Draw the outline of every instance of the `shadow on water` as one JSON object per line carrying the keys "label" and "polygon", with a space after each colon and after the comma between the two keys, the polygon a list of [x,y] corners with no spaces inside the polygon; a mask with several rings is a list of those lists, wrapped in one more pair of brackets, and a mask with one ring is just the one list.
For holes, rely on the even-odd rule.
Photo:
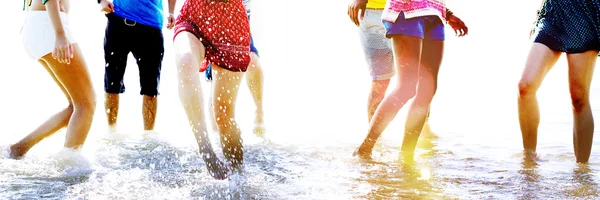
{"label": "shadow on water", "polygon": [[21,160],[4,160],[1,162],[10,163],[10,168],[3,169],[0,184],[0,199],[65,199],[72,188],[77,187],[89,181],[93,176],[93,170],[87,167],[77,166],[65,166],[70,158],[63,158],[59,157],[53,157],[49,162],[35,159]]}
{"label": "shadow on water", "polygon": [[298,157],[293,150],[282,147],[275,146],[267,142],[250,145],[245,145],[245,150],[244,169],[240,174],[236,174],[230,177],[228,181],[203,181],[196,179],[191,184],[191,196],[195,198],[210,199],[285,199],[286,193],[290,192],[288,186],[296,179],[303,176],[303,172],[296,169],[306,164],[306,160]]}
{"label": "shadow on water", "polygon": [[[423,139],[419,141],[417,152],[423,152],[416,155],[417,161],[405,161],[401,158],[390,162],[379,162],[371,160],[362,160],[359,164],[360,175],[356,180],[360,186],[355,186],[354,190],[360,193],[357,197],[361,199],[452,199],[449,197],[445,197],[443,189],[435,182],[439,182],[438,178],[432,175],[435,171],[435,167],[437,162],[436,158],[439,152],[435,150],[435,142],[431,139]],[[399,155],[400,151],[395,151],[396,155]]]}
{"label": "shadow on water", "polygon": [[82,174],[77,176],[59,177],[50,177],[46,178],[34,177],[22,177],[18,179],[13,179],[11,183],[6,187],[6,191],[1,191],[4,197],[1,199],[65,199],[68,191],[71,188],[88,181],[90,177],[90,174]]}
{"label": "shadow on water", "polygon": [[528,158],[524,158],[521,164],[521,169],[517,173],[521,176],[520,180],[521,180],[520,186],[521,184],[520,189],[517,194],[519,199],[537,199],[542,198],[538,195],[543,189],[543,185],[540,183],[543,178],[539,173],[539,168],[538,170],[539,164],[535,160]]}
{"label": "shadow on water", "polygon": [[564,195],[570,198],[587,199],[598,199],[600,196],[600,192],[598,189],[598,183],[597,183],[594,170],[592,170],[588,164],[578,164],[573,170],[571,179],[569,179],[570,183],[566,183],[566,187],[563,191]]}
{"label": "shadow on water", "polygon": [[514,184],[518,189],[514,191],[518,199],[550,199],[554,198],[569,199],[598,199],[600,196],[594,170],[587,164],[576,164],[571,173],[562,170],[566,168],[556,168],[552,163],[543,161],[526,155],[521,164],[521,169],[518,171],[519,181]]}

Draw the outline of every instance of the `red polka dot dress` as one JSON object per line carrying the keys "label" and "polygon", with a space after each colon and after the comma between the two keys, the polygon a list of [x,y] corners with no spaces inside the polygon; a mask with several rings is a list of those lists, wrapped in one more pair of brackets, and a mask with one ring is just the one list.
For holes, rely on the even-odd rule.
{"label": "red polka dot dress", "polygon": [[205,48],[205,59],[200,68],[200,72],[205,71],[209,63],[214,64],[231,71],[238,71],[245,72],[250,62],[250,30],[249,23],[245,8],[241,0],[186,0],[176,21],[175,27],[174,38],[181,32],[189,32],[196,36],[202,43]]}

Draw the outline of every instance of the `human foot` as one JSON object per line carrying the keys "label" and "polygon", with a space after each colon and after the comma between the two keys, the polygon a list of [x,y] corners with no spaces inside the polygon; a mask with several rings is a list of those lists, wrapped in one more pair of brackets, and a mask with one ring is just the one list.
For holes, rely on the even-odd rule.
{"label": "human foot", "polygon": [[254,134],[258,136],[263,136],[266,131],[265,129],[263,116],[264,116],[263,112],[261,109],[257,109],[255,115],[256,115],[255,122],[255,126],[253,130]]}
{"label": "human foot", "polygon": [[372,149],[370,149],[370,150],[364,147],[364,145],[362,145],[356,149],[353,153],[353,156],[357,156],[361,159],[372,159],[371,155],[372,151]]}
{"label": "human foot", "polygon": [[214,153],[201,153],[204,161],[208,170],[209,174],[216,179],[221,180],[223,180],[227,178],[229,172],[228,168],[224,165],[224,163],[219,160]]}
{"label": "human foot", "polygon": [[117,131],[117,126],[115,125],[109,125],[108,128],[108,132],[111,134],[113,134],[117,133],[118,129]]}
{"label": "human foot", "polygon": [[10,146],[9,158],[18,160],[22,158],[28,150],[26,150],[19,145],[18,144],[14,144]]}
{"label": "human foot", "polygon": [[265,134],[266,130],[264,124],[255,124],[255,126],[253,130],[253,133],[258,136],[263,136]]}
{"label": "human foot", "polygon": [[424,138],[431,139],[435,139],[439,137],[431,130],[431,129],[428,123],[426,123],[423,128],[421,132],[421,136],[423,136]]}

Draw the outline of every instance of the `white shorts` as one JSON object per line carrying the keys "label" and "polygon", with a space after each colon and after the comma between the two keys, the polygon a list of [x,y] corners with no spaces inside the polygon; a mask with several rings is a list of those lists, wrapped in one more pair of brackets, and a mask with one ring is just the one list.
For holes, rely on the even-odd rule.
{"label": "white shorts", "polygon": [[[32,59],[38,60],[48,54],[53,52],[55,45],[55,32],[51,21],[47,11],[28,11],[26,15],[26,19],[21,31],[22,41],[24,45],[24,48],[28,54]],[[68,16],[65,12],[60,12],[60,17],[68,40],[73,44],[76,42],[69,28],[69,23]]]}
{"label": "white shorts", "polygon": [[390,39],[386,38],[386,31],[381,18],[383,10],[365,9],[364,19],[360,21],[360,37],[364,52],[364,55],[367,62],[372,80],[387,80],[393,77],[396,73],[394,66],[392,44]]}

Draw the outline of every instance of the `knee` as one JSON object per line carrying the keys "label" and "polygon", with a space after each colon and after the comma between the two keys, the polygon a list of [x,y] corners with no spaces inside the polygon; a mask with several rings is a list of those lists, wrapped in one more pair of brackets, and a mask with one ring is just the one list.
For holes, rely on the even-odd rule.
{"label": "knee", "polygon": [[69,105],[64,109],[70,113],[73,113],[74,109],[74,106],[72,102],[69,102]]}
{"label": "knee", "polygon": [[200,65],[199,63],[194,61],[194,57],[191,53],[187,54],[187,53],[179,56],[178,59],[177,63],[178,67],[178,73],[179,81],[181,85],[180,89],[185,85],[194,85],[200,80],[195,80],[200,78],[198,76],[199,72],[198,70],[199,70],[198,66]]}
{"label": "knee", "polygon": [[589,96],[588,92],[584,87],[578,86],[574,86],[572,85],[570,89],[571,98],[573,109],[575,112],[579,112],[583,110],[589,103]]}
{"label": "knee", "polygon": [[74,104],[73,109],[75,111],[90,113],[92,116],[95,111],[97,101],[96,100],[95,95],[91,95],[91,97],[81,100],[81,101]]}
{"label": "knee", "polygon": [[191,52],[184,52],[186,53],[181,53],[177,55],[177,59],[178,71],[181,73],[191,73],[195,71],[196,68],[197,70],[199,65],[201,64],[197,62],[197,56],[195,55]]}
{"label": "knee", "polygon": [[408,96],[408,98],[414,98],[417,92],[416,87],[416,85],[412,84],[401,84],[401,85],[394,89],[390,95],[394,97],[398,98],[402,96]]}
{"label": "knee", "polygon": [[433,99],[436,92],[436,88],[434,87],[430,88],[424,88],[419,90],[415,97],[415,100],[413,100],[417,103],[431,103],[431,102]]}
{"label": "knee", "polygon": [[535,96],[536,93],[538,88],[534,85],[528,81],[524,80],[521,80],[518,84],[519,98],[523,98],[528,97]]}
{"label": "knee", "polygon": [[385,92],[387,89],[389,85],[390,79],[386,79],[382,80],[373,80],[371,83],[371,90],[374,91],[381,92]]}
{"label": "knee", "polygon": [[236,123],[234,114],[232,109],[230,109],[226,106],[218,105],[213,106],[214,118],[220,130],[228,130],[233,129],[238,126],[237,125]]}

